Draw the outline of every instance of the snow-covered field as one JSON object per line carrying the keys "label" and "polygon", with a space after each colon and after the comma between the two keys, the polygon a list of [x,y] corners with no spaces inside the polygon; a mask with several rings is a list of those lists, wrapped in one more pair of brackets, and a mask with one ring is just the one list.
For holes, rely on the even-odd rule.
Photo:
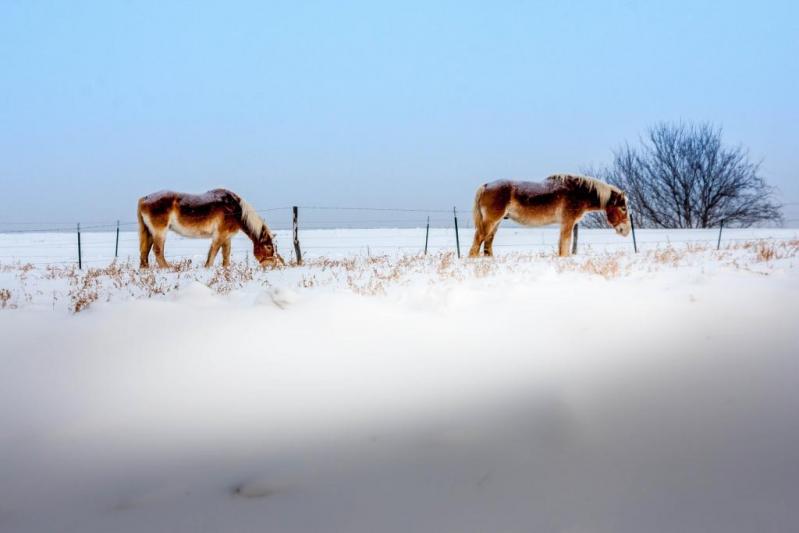
{"label": "snow-covered field", "polygon": [[[0,364],[0,532],[390,531],[721,532],[792,531],[799,522],[799,330],[799,241],[795,230],[727,230],[718,252],[714,232],[638,232],[640,253],[609,230],[581,232],[581,254],[564,260],[553,257],[556,238],[553,230],[510,230],[498,235],[496,259],[457,260],[451,230],[431,230],[431,255],[421,258],[424,230],[321,230],[302,233],[307,265],[263,271],[245,259],[246,242],[235,242],[238,258],[232,269],[203,269],[178,257],[203,258],[207,242],[169,238],[166,255],[177,260],[173,270],[140,272],[134,267],[135,241],[123,233],[119,263],[109,266],[114,234],[83,234],[87,264],[103,268],[75,270],[72,235],[0,235]],[[287,259],[290,239],[281,233],[279,243]],[[471,235],[461,233],[464,252]]]}

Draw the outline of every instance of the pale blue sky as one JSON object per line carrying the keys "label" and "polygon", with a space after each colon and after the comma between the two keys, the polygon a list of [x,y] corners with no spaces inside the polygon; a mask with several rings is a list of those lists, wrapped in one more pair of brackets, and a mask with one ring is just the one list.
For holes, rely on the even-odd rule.
{"label": "pale blue sky", "polygon": [[[469,205],[477,183],[498,177],[540,179],[549,174],[608,162],[613,147],[638,137],[654,121],[710,121],[723,127],[727,142],[748,146],[754,159],[763,159],[763,175],[783,191],[785,201],[799,202],[799,10],[795,1],[639,2],[359,2],[49,2],[2,0],[0,12],[0,221],[77,221],[132,220],[137,197],[162,188],[199,192],[219,185],[234,189],[260,208],[297,204],[440,208]],[[788,218],[799,218],[798,205],[785,208]]]}

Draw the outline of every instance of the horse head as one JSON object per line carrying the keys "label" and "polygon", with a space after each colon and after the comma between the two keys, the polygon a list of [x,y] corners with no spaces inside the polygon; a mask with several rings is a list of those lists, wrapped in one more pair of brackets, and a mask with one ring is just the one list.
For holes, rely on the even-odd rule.
{"label": "horse head", "polygon": [[619,235],[624,236],[629,235],[631,228],[631,223],[628,210],[626,194],[613,191],[605,207],[606,216],[609,223]]}
{"label": "horse head", "polygon": [[274,238],[270,231],[264,226],[258,239],[253,241],[253,254],[261,266],[272,266],[285,265],[285,261],[277,252]]}

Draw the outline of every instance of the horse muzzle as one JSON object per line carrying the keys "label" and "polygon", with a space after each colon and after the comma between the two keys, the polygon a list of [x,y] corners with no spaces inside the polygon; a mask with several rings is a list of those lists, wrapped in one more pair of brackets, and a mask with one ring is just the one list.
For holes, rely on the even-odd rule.
{"label": "horse muzzle", "polygon": [[625,237],[629,235],[631,230],[631,226],[630,223],[626,222],[613,227],[618,235],[623,236]]}
{"label": "horse muzzle", "polygon": [[285,266],[285,262],[283,258],[279,254],[275,254],[274,256],[263,259],[259,264],[263,267],[268,267]]}

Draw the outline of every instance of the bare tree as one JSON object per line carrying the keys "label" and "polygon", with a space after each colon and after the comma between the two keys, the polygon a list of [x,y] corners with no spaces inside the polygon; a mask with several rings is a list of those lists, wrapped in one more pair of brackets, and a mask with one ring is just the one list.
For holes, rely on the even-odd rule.
{"label": "bare tree", "polygon": [[[707,124],[678,125],[661,123],[650,129],[647,138],[642,140],[638,148],[627,144],[615,152],[611,167],[593,171],[594,175],[619,187],[627,193],[635,223],[638,227],[699,228],[716,227],[721,223],[744,227],[763,222],[778,222],[782,221],[781,206],[774,198],[774,189],[768,185],[759,174],[759,163],[750,161],[747,151],[740,147],[727,147],[722,144],[720,129]],[[597,226],[598,217],[586,221],[586,225]]]}

